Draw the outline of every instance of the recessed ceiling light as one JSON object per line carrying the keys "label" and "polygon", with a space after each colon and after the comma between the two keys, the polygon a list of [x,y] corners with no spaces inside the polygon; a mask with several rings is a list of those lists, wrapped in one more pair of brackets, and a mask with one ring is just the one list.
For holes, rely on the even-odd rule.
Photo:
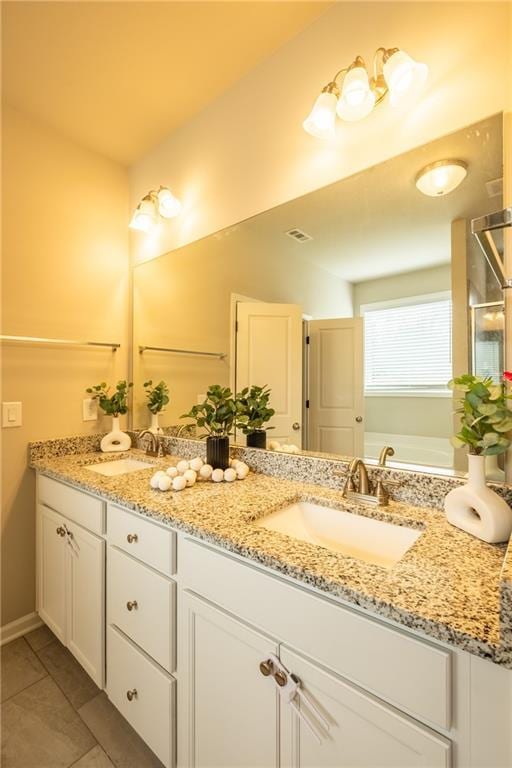
{"label": "recessed ceiling light", "polygon": [[460,160],[449,159],[451,160],[441,160],[428,165],[419,172],[415,181],[417,187],[423,194],[434,197],[441,196],[448,194],[457,188],[467,175],[467,164]]}

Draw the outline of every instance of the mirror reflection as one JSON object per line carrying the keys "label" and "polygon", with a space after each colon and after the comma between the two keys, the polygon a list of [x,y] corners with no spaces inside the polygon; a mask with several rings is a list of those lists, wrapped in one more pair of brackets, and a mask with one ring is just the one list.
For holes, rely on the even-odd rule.
{"label": "mirror reflection", "polygon": [[[284,451],[301,450],[378,460],[384,446],[392,446],[394,462],[463,470],[465,457],[449,443],[453,428],[453,397],[446,385],[452,377],[469,371],[498,377],[503,369],[503,292],[470,231],[470,219],[502,208],[502,115],[495,115],[222,231],[134,268],[134,426],[141,429],[151,422],[142,385],[149,380],[169,384],[170,402],[158,418],[162,428],[183,424],[180,417],[202,400],[210,384],[230,386],[235,392],[254,385],[271,387],[270,405],[275,411],[269,423],[267,447]],[[245,435],[238,434],[235,441],[245,443]]]}

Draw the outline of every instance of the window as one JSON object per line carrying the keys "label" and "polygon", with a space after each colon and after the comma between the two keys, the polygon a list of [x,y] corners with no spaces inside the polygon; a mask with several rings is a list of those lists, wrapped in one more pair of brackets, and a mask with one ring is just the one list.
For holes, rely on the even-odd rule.
{"label": "window", "polygon": [[452,375],[451,326],[452,307],[450,293],[444,292],[440,294],[412,297],[391,302],[365,305],[360,308],[364,318],[365,370],[365,395],[451,395],[446,385]]}

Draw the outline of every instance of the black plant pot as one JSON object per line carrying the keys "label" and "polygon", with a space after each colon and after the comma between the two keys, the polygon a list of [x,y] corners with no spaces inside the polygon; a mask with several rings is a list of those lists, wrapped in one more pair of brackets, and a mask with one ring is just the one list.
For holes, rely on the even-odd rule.
{"label": "black plant pot", "polygon": [[218,468],[223,469],[227,469],[229,465],[229,436],[209,436],[206,440],[206,453],[207,463],[211,465],[214,469]]}
{"label": "black plant pot", "polygon": [[266,449],[266,430],[257,430],[246,435],[246,441],[247,447]]}

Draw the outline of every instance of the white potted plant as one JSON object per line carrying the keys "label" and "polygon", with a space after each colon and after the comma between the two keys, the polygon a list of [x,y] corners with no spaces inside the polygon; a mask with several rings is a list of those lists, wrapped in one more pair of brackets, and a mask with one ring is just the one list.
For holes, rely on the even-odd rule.
{"label": "white potted plant", "polygon": [[104,382],[86,389],[87,393],[97,400],[100,407],[106,415],[112,416],[112,430],[101,441],[100,447],[103,452],[111,452],[128,450],[131,445],[131,440],[128,434],[120,430],[119,416],[126,414],[128,410],[128,393],[133,384],[129,383],[125,380],[121,380],[117,382],[113,395],[111,392],[111,387]]}
{"label": "white potted plant", "polygon": [[153,380],[147,380],[143,385],[146,393],[147,403],[147,407],[151,414],[151,424],[148,430],[155,434],[164,432],[159,425],[159,415],[170,401],[169,390],[167,384],[163,380],[153,387]]}

